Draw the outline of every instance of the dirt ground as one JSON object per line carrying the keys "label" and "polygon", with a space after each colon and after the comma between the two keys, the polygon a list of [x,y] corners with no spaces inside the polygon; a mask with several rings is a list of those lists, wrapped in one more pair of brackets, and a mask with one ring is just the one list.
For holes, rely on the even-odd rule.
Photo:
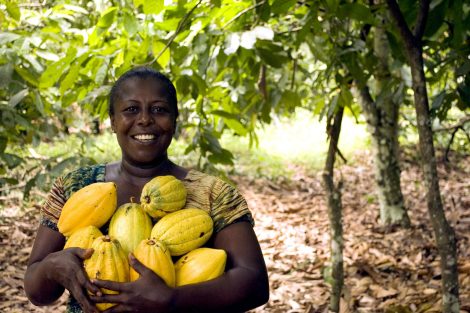
{"label": "dirt ground", "polygon": [[[396,229],[388,233],[378,223],[378,207],[374,190],[374,181],[370,154],[362,153],[352,162],[354,166],[342,165],[334,178],[343,180],[343,196],[345,283],[341,312],[384,312],[388,313],[429,312],[440,312],[441,303],[439,258],[434,242],[432,228],[427,214],[423,182],[416,160],[405,156],[402,163],[402,187],[412,224],[410,229]],[[299,171],[291,180],[280,178],[275,181],[242,177],[233,177],[249,204],[256,222],[255,229],[261,244],[269,272],[271,293],[269,303],[253,312],[280,312],[301,313],[326,312],[329,298],[328,272],[329,246],[329,227],[325,196],[322,189],[320,173],[308,176]],[[32,206],[19,210],[20,196],[1,199],[8,204],[0,214],[0,312],[62,312],[66,294],[54,306],[38,308],[29,303],[24,293],[22,280],[38,221],[38,207]],[[458,243],[461,312],[470,312],[470,156],[451,156],[450,163],[439,162],[440,186],[447,217],[455,231]]]}

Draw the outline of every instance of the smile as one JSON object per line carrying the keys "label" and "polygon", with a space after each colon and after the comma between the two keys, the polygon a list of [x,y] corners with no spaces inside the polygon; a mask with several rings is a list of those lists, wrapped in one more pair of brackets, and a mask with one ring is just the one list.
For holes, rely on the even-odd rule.
{"label": "smile", "polygon": [[140,134],[132,136],[135,139],[142,142],[146,142],[154,140],[156,137],[155,135],[151,134]]}

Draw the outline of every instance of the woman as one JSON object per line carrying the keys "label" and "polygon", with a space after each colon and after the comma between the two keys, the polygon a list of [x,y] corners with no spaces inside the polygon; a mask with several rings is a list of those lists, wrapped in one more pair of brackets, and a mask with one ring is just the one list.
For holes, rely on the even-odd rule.
{"label": "woman", "polygon": [[[122,151],[121,162],[98,165],[79,169],[60,178],[56,181],[41,211],[41,221],[31,254],[24,282],[26,294],[34,305],[48,305],[58,299],[66,288],[71,293],[71,300],[68,305],[68,311],[75,312],[97,312],[95,303],[106,302],[117,303],[105,312],[242,312],[266,303],[270,294],[266,268],[258,241],[252,227],[253,221],[245,201],[238,191],[218,178],[178,166],[168,159],[167,151],[175,131],[178,114],[176,92],[172,83],[163,75],[149,68],[136,68],[124,74],[113,87],[110,94],[109,111],[112,127]],[[57,230],[57,222],[62,206],[72,193],[89,184],[100,181],[113,182],[117,185],[118,205],[127,203],[131,197],[139,200],[142,187],[154,176],[172,175],[183,181],[188,193],[186,205],[206,210],[214,220],[214,234],[209,245],[227,252],[226,272],[220,277],[207,282],[174,288],[170,288],[155,274],[130,255],[130,265],[142,275],[136,282],[122,283],[97,280],[90,281],[83,269],[83,260],[90,257],[94,251],[90,249],[71,248],[63,250],[65,239]],[[118,294],[110,295],[101,293],[100,288],[115,290]]]}

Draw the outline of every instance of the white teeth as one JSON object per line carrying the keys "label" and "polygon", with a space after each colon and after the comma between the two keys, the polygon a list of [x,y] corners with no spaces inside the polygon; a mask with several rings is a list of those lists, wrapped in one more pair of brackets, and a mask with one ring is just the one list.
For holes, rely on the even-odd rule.
{"label": "white teeth", "polygon": [[152,134],[138,134],[140,135],[135,135],[134,138],[138,140],[145,141],[152,140],[156,137]]}

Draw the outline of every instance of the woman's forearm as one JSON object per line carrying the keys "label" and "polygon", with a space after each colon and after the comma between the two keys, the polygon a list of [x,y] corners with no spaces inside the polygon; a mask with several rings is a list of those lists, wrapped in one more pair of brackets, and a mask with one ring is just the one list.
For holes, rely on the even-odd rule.
{"label": "woman's forearm", "polygon": [[34,304],[40,306],[51,304],[61,296],[64,291],[64,287],[49,278],[49,274],[52,269],[46,265],[47,261],[46,260],[42,260],[29,265],[26,272],[24,280],[24,286],[27,297]]}

